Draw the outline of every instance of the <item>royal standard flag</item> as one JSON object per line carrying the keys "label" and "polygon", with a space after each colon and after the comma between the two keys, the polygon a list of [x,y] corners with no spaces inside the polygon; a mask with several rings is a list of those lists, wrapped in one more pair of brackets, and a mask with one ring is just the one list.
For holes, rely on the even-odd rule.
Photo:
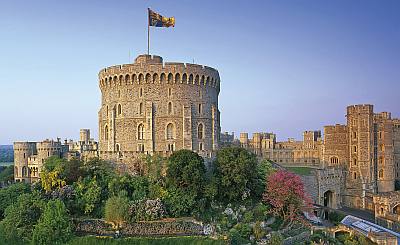
{"label": "royal standard flag", "polygon": [[155,12],[150,9],[148,9],[149,15],[149,26],[162,27],[174,27],[175,25],[175,18],[173,17],[164,17],[161,15]]}

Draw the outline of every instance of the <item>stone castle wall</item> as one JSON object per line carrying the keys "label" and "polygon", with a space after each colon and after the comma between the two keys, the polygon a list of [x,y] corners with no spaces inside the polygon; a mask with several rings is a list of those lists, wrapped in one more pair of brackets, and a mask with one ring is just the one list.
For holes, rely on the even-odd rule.
{"label": "stone castle wall", "polygon": [[167,155],[174,150],[185,149],[193,150],[206,157],[211,157],[213,153],[218,147],[220,131],[220,123],[218,105],[218,97],[220,86],[220,80],[218,71],[212,68],[194,64],[172,63],[163,63],[162,58],[158,56],[139,55],[133,64],[115,66],[104,69],[99,73],[100,87],[102,94],[102,103],[99,112],[99,149],[101,158],[117,161],[128,162],[140,153],[159,153],[163,155]]}

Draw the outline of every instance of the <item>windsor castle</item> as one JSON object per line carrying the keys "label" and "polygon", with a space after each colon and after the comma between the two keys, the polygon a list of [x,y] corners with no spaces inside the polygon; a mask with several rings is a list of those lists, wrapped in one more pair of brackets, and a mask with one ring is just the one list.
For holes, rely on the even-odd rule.
{"label": "windsor castle", "polygon": [[14,142],[15,165],[14,180],[32,183],[40,179],[40,172],[46,158],[53,156],[69,158],[74,157],[84,159],[99,157],[121,166],[127,166],[135,172],[140,168],[139,156],[144,154],[168,156],[176,150],[185,149],[194,151],[206,159],[209,165],[220,147],[233,144],[237,144],[253,152],[260,158],[269,160],[283,166],[305,166],[314,169],[313,174],[305,181],[310,184],[308,190],[316,204],[332,208],[349,207],[374,211],[377,219],[385,220],[388,226],[395,227],[400,221],[400,193],[395,191],[395,182],[400,180],[400,120],[392,118],[389,112],[375,113],[372,105],[356,105],[347,107],[347,125],[339,125],[325,126],[323,134],[319,131],[304,131],[302,141],[290,140],[283,142],[278,142],[274,133],[254,133],[250,140],[247,133],[241,133],[238,141],[227,133],[221,134],[218,100],[220,89],[220,78],[217,70],[203,65],[171,62],[164,62],[161,56],[139,55],[133,63],[108,67],[101,70],[98,76],[99,87],[101,91],[101,104],[98,114],[99,143],[90,137],[90,130],[81,130],[79,141],[46,140],[41,142]]}

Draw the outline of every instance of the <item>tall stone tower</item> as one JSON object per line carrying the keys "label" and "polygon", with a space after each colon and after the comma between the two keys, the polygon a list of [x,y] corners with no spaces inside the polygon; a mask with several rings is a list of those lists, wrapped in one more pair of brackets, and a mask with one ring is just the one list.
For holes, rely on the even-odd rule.
{"label": "tall stone tower", "polygon": [[220,89],[220,78],[217,70],[209,67],[195,64],[173,63],[163,62],[161,56],[139,55],[132,64],[111,66],[100,71],[99,76],[99,84],[102,95],[101,107],[99,111],[99,152],[101,158],[124,163],[130,163],[139,153],[168,155],[175,150],[184,149],[194,150],[204,157],[212,157],[218,146],[220,131],[220,119],[218,107],[218,97]]}
{"label": "tall stone tower", "polygon": [[349,206],[361,207],[365,208],[365,197],[367,192],[376,193],[376,178],[375,174],[376,170],[374,158],[374,147],[375,143],[374,134],[374,120],[373,105],[354,105],[347,107],[347,119],[349,147],[349,162],[347,176],[347,183],[348,197],[346,201]]}

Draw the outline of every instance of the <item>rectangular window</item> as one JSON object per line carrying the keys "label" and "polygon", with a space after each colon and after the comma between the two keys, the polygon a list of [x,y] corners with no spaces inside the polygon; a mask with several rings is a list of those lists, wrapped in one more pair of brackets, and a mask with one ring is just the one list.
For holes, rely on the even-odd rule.
{"label": "rectangular window", "polygon": [[201,114],[202,114],[202,104],[199,104],[198,107],[198,113]]}

